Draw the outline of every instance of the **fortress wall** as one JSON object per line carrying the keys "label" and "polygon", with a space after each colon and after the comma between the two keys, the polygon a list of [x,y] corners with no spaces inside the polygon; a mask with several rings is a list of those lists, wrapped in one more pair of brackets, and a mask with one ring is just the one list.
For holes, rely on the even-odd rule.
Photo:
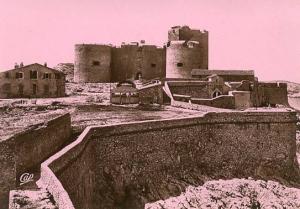
{"label": "fortress wall", "polygon": [[160,77],[161,78],[165,76],[165,70],[166,56],[164,48],[157,48],[156,46],[148,45],[141,46],[133,45],[123,45],[119,48],[113,48],[112,65],[112,81],[116,82],[117,81],[123,81],[127,79],[137,79],[137,74],[141,73],[143,79],[151,79]]}
{"label": "fortress wall", "polygon": [[[8,194],[9,190],[13,189],[20,188],[20,176],[25,173],[33,174],[33,182],[25,184],[23,186],[27,186],[39,179],[40,164],[46,159],[62,148],[69,139],[71,132],[71,121],[69,113],[68,113],[50,120],[43,123],[32,126],[28,129],[15,135],[8,139],[0,142],[0,172],[1,177],[0,183],[0,203],[4,202],[3,208],[7,208],[9,204],[5,204],[9,197]],[[5,193],[5,197],[1,194]],[[0,204],[0,209],[1,208],[2,204]]]}
{"label": "fortress wall", "polygon": [[[246,91],[241,92],[237,91],[232,93],[234,94],[232,95],[221,95],[217,97],[208,99],[198,98],[185,97],[175,96],[176,101],[175,99],[172,103],[172,106],[181,107],[181,108],[199,110],[201,111],[203,108],[197,105],[202,105],[219,108],[232,109],[246,109],[252,106],[251,100],[250,97],[250,92]],[[190,99],[190,104],[189,102]],[[183,101],[185,102],[180,102]]]}
{"label": "fortress wall", "polygon": [[0,141],[0,193],[0,209],[6,209],[8,208],[9,198],[9,193],[10,189],[12,189],[16,188],[16,181],[15,166],[16,160],[14,148],[15,146],[15,142],[14,140],[10,138],[10,139],[4,141]]}
{"label": "fortress wall", "polygon": [[90,82],[92,83],[97,82],[110,82],[111,72],[111,46],[106,45],[88,44],[76,44],[75,47],[75,52],[74,75],[74,82]]}
{"label": "fortress wall", "polygon": [[259,101],[260,105],[266,105],[270,104],[271,105],[280,104],[287,105],[288,103],[288,99],[287,94],[288,96],[287,89],[287,84],[285,83],[258,83],[258,91]]}
{"label": "fortress wall", "polygon": [[135,45],[123,45],[119,48],[113,48],[112,53],[112,81],[115,82],[123,81],[127,79],[131,79],[134,78],[136,70],[137,71],[142,67],[137,64],[138,56],[138,51],[139,47]]}
{"label": "fortress wall", "polygon": [[197,81],[199,82],[191,81],[181,81],[183,82],[177,81],[169,81],[171,82],[167,82],[172,93],[173,94],[186,95],[191,97],[205,99],[209,99],[213,98],[213,94],[216,89],[220,91],[223,95],[228,93],[228,91],[223,83],[212,82],[206,81]]}
{"label": "fortress wall", "polygon": [[[70,114],[68,113],[61,116],[55,118],[44,123],[35,125],[28,130],[13,137],[16,142],[15,150],[16,158],[16,169],[17,187],[20,182],[18,181],[21,175],[26,172],[31,173],[35,172],[39,173],[41,163],[60,149],[67,143],[71,134],[71,121]],[[37,180],[39,177],[38,175],[35,179]]]}
{"label": "fortress wall", "polygon": [[197,98],[210,98],[211,96],[210,92],[213,91],[209,88],[212,87],[208,82],[191,82],[187,81],[185,82],[177,82],[171,83],[173,82],[168,82],[169,88],[172,93],[173,94],[186,95]]}
{"label": "fortress wall", "polygon": [[226,95],[222,95],[211,99],[202,99],[192,98],[191,101],[194,104],[204,105],[213,107],[229,109],[235,109],[235,97],[233,96]]}
{"label": "fortress wall", "polygon": [[190,184],[199,185],[204,181],[201,177],[208,176],[212,178],[224,178],[258,176],[269,177],[274,175],[287,179],[293,179],[288,173],[292,174],[295,155],[295,115],[287,113],[282,114],[278,113],[258,114],[254,113],[220,113],[218,114],[208,114],[200,119],[180,120],[148,122],[142,126],[140,124],[110,127],[107,131],[101,129],[92,136],[93,140],[97,140],[96,191],[95,191],[100,208],[108,208],[107,203],[114,197],[114,206],[121,205],[125,208],[141,208],[144,203],[162,199],[179,194]]}
{"label": "fortress wall", "polygon": [[166,50],[163,48],[159,48],[151,46],[143,46],[142,49],[143,64],[141,65],[143,66],[142,71],[142,77],[147,80],[155,78],[164,78],[165,76],[166,62]]}
{"label": "fortress wall", "polygon": [[72,143],[51,157],[41,165],[41,178],[39,183],[42,187],[46,187],[53,196],[60,209],[83,208],[95,208],[93,205],[95,196],[93,193],[95,185],[95,147],[90,138],[93,130],[88,126],[75,142]]}
{"label": "fortress wall", "polygon": [[209,61],[209,35],[208,31],[200,32],[199,34],[199,30],[193,30],[195,34],[194,34],[192,39],[190,40],[194,40],[199,41],[200,47],[201,45],[202,53],[202,68],[204,69],[208,69]]}
{"label": "fortress wall", "polygon": [[[227,74],[229,75],[219,75],[221,74],[217,75],[224,79],[224,81],[231,82],[236,82],[245,80],[254,81],[254,75],[240,75],[234,74],[234,71],[232,75]],[[192,78],[195,78],[203,80],[207,78],[209,76],[215,73],[211,72],[208,72],[207,74],[192,74]]]}
{"label": "fortress wall", "polygon": [[183,87],[177,86],[170,86],[170,89],[173,94],[190,95],[188,96],[199,98],[209,98],[212,96],[209,93],[208,87],[207,85],[189,86],[188,85]]}
{"label": "fortress wall", "polygon": [[255,79],[253,75],[220,75],[220,78],[221,76],[224,80],[225,81],[232,82],[246,80],[250,81],[254,81],[254,79]]}
{"label": "fortress wall", "polygon": [[[77,140],[65,149],[58,153],[49,160],[48,165],[57,177],[77,208],[141,208],[146,203],[176,195],[183,191],[189,185],[199,185],[208,179],[254,177],[270,179],[299,181],[296,176],[297,169],[295,165],[296,149],[295,139],[296,133],[296,112],[233,112],[209,113],[201,117],[139,122],[125,124],[91,127]],[[43,179],[47,179],[47,174],[44,173]],[[56,191],[53,187],[51,193]],[[42,169],[49,167],[45,165]]]}

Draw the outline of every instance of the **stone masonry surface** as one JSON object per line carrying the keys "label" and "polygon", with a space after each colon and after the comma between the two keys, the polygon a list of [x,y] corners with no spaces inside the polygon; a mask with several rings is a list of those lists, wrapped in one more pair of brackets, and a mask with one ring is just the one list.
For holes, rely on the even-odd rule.
{"label": "stone masonry surface", "polygon": [[[272,179],[286,183],[299,183],[298,167],[295,163],[296,151],[295,139],[296,129],[296,112],[282,111],[276,112],[237,112],[209,113],[202,117],[143,122],[97,127],[90,127],[88,131],[66,149],[56,154],[49,163],[49,167],[60,182],[76,208],[143,208],[146,203],[178,195],[190,185],[198,186],[208,179],[254,177],[265,179]],[[42,168],[42,179],[46,185],[51,185],[47,182],[49,171],[43,172],[48,168],[45,164]],[[52,186],[52,193],[57,193]]]}

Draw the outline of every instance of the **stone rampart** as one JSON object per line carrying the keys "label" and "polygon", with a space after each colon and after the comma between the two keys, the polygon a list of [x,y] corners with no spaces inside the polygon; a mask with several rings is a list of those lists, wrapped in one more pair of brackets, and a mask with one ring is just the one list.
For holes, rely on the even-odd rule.
{"label": "stone rampart", "polygon": [[[83,134],[74,142],[49,159],[46,164],[42,164],[42,184],[47,185],[52,194],[65,194],[76,208],[143,208],[145,203],[174,196],[185,190],[188,185],[200,185],[208,179],[252,177],[266,179],[275,179],[282,182],[299,182],[298,169],[295,163],[296,151],[295,137],[296,133],[296,113],[287,111],[269,112],[230,112],[208,113],[202,117],[197,117],[128,123],[87,128]],[[62,187],[51,187],[47,179],[52,179],[54,174]],[[54,195],[57,202],[61,200]],[[49,171],[53,176],[48,177]]]}

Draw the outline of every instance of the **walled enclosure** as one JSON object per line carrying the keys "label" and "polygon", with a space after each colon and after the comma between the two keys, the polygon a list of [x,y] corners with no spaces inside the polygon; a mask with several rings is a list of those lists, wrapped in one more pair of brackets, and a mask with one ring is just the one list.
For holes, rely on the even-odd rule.
{"label": "walled enclosure", "polygon": [[107,45],[87,44],[76,44],[75,47],[75,51],[74,74],[74,82],[85,82],[89,83],[100,82],[110,82],[111,68],[111,47]]}
{"label": "walled enclosure", "polygon": [[42,164],[41,182],[48,188],[61,208],[72,208],[71,200],[76,208],[143,208],[145,203],[177,195],[189,185],[201,185],[205,179],[213,179],[238,177],[238,178],[251,176],[260,178],[299,182],[298,169],[295,163],[296,151],[296,113],[287,111],[281,112],[238,112],[208,113],[202,117],[140,122],[87,128],[78,139]]}
{"label": "walled enclosure", "polygon": [[[0,209],[4,209],[8,208],[9,190],[16,189],[20,187],[20,176],[24,173],[32,173],[36,174],[39,173],[41,163],[62,148],[69,139],[71,132],[71,120],[69,114],[65,114],[57,117],[44,123],[37,124],[24,131],[19,133],[8,139],[0,141],[0,204]],[[38,180],[39,176],[34,176],[34,180]]]}

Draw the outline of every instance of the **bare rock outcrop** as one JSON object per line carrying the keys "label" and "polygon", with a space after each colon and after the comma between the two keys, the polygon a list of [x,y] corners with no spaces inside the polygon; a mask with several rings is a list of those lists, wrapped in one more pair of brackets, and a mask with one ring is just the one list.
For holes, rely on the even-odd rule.
{"label": "bare rock outcrop", "polygon": [[64,73],[66,77],[66,81],[69,82],[73,82],[74,72],[74,64],[72,63],[60,63],[53,68],[57,70],[58,70]]}
{"label": "bare rock outcrop", "polygon": [[152,203],[145,204],[145,209],[170,209],[183,208],[190,209],[188,208],[215,209],[224,209],[228,208],[235,209],[250,209],[273,208],[284,208],[289,209],[296,208],[300,208],[300,189],[293,188],[289,188],[273,181],[269,181],[246,179],[234,179],[230,180],[222,180],[208,181],[202,186],[197,187],[189,186],[184,193],[179,196],[170,198]]}

